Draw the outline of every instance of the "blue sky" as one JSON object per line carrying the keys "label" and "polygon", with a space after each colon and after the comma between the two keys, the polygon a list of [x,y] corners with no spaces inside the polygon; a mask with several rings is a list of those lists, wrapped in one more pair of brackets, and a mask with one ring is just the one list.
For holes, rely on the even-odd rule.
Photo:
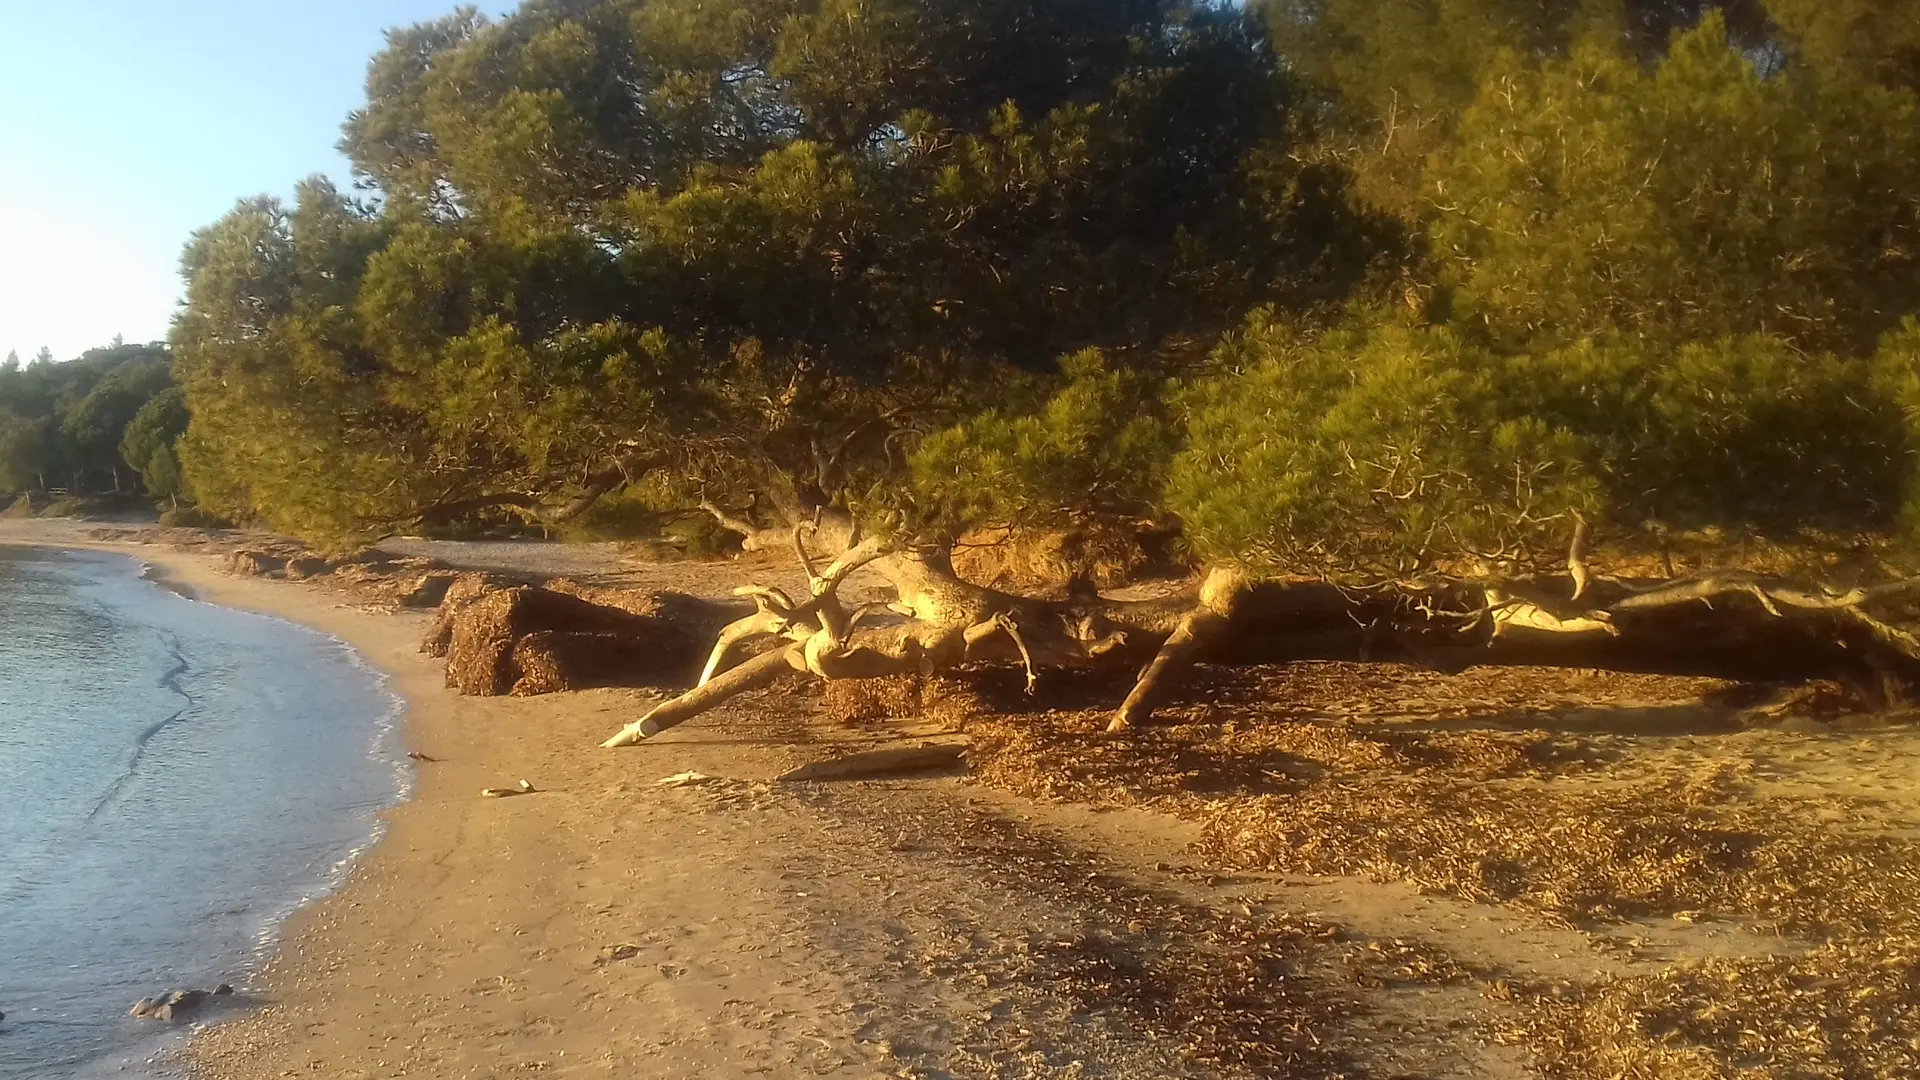
{"label": "blue sky", "polygon": [[383,44],[383,29],[438,17],[457,6],[452,0],[0,0],[0,358],[13,349],[27,359],[44,344],[61,360],[122,334],[131,342],[163,338],[179,295],[178,257],[189,232],[219,217],[240,197],[264,192],[286,196],[301,177],[322,171],[346,182],[346,164],[334,148],[341,120],[361,101],[366,63]]}

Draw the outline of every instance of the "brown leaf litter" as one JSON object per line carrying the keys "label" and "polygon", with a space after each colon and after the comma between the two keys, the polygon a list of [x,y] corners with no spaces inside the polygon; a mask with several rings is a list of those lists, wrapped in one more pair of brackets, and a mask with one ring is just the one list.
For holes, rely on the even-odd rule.
{"label": "brown leaf litter", "polygon": [[[1580,985],[1516,986],[1424,945],[1356,971],[1362,982],[1409,976],[1481,981],[1489,998],[1509,1002],[1495,1027],[1503,1040],[1528,1047],[1545,1075],[1570,1080],[1759,1080],[1762,1076],[1878,1080],[1920,1075],[1920,843],[1861,798],[1840,789],[1817,798],[1756,795],[1741,752],[1699,743],[1741,730],[1735,688],[1712,681],[1539,669],[1474,670],[1457,677],[1381,665],[1302,664],[1276,669],[1204,670],[1157,724],[1121,739],[1102,734],[1109,703],[1012,702],[994,695],[992,674],[951,682],[829,690],[845,715],[962,716],[978,781],[1034,797],[1155,806],[1202,822],[1198,853],[1209,866],[1401,881],[1425,891],[1531,911],[1570,925],[1596,927],[1631,918],[1729,919],[1758,931],[1803,936],[1778,957],[1705,959]],[[1113,993],[1128,973],[1089,945],[1059,954],[1065,975]],[[1696,739],[1671,761],[1652,747]]]}

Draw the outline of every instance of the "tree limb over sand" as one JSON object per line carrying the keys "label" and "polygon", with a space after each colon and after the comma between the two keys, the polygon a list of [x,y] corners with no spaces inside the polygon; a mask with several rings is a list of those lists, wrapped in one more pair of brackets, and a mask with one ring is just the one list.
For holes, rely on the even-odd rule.
{"label": "tree limb over sand", "polygon": [[[1569,550],[1567,577],[1341,590],[1320,582],[1259,579],[1231,569],[1212,570],[1193,591],[1155,601],[1123,603],[1081,589],[1060,601],[984,589],[959,579],[940,548],[900,549],[842,517],[832,530],[841,550],[824,566],[806,541],[824,531],[810,522],[791,527],[792,548],[808,576],[811,598],[799,603],[777,588],[750,585],[737,593],[754,598],[758,610],[721,630],[697,687],[655,708],[604,745],[630,746],[791,670],[830,680],[930,673],[983,659],[1018,661],[1032,686],[1044,668],[1145,662],[1108,728],[1116,733],[1148,720],[1195,662],[1286,658],[1304,648],[1463,667],[1477,664],[1564,663],[1629,670],[1721,671],[1736,677],[1779,678],[1823,670],[1873,681],[1884,692],[1920,680],[1920,618],[1901,603],[1920,594],[1920,582],[1902,580],[1839,591],[1743,571],[1711,570],[1677,581],[1652,583],[1604,579],[1589,571],[1582,529]],[[867,567],[893,587],[895,601],[847,608],[838,595],[850,574]],[[884,610],[907,619],[865,631],[861,625]],[[732,658],[769,639],[777,644],[734,666]]]}

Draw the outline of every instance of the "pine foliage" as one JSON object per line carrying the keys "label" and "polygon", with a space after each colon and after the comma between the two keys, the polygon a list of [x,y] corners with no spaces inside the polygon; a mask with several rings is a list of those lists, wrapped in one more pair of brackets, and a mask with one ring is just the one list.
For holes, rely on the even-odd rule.
{"label": "pine foliage", "polygon": [[[371,198],[308,181],[291,204],[250,199],[193,238],[174,350],[191,421],[178,453],[185,484],[219,514],[337,540],[412,521],[504,513],[531,516],[627,487],[601,523],[757,493],[846,503],[933,538],[980,526],[1107,519],[1174,523],[1208,560],[1349,580],[1510,571],[1562,560],[1577,515],[1617,544],[1649,546],[1685,534],[1898,547],[1920,521],[1920,68],[1905,6],[1864,0],[1271,1],[1247,6],[1075,0],[572,0],[528,3],[496,21],[469,10],[391,34],[342,142]],[[0,438],[15,472],[81,430],[9,422]]]}

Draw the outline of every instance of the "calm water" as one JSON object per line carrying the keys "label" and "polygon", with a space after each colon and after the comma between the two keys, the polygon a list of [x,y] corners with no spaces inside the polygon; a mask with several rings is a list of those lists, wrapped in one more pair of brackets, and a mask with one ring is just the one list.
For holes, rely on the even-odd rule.
{"label": "calm water", "polygon": [[125,1017],[132,1001],[163,988],[234,982],[243,992],[286,914],[338,883],[348,861],[375,838],[377,812],[402,797],[406,774],[395,731],[396,701],[379,678],[339,641],[281,621],[194,602],[142,578],[140,564],[116,556],[0,549],[0,1012],[0,1080],[143,1075],[143,1062],[164,1044],[163,1026]]}

